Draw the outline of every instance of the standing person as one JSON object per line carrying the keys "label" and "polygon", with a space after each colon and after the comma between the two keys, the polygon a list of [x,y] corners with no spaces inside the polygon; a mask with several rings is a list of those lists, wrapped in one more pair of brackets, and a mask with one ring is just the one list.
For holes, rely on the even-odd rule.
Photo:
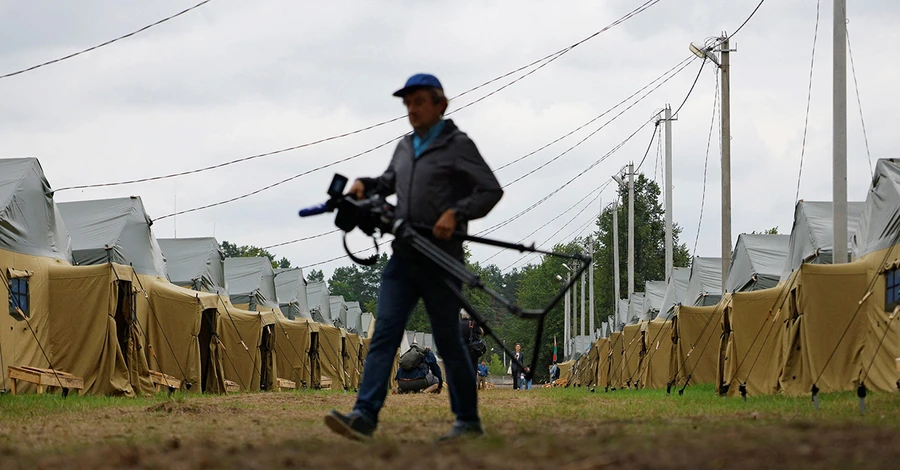
{"label": "standing person", "polygon": [[513,361],[511,367],[511,371],[513,379],[513,388],[517,391],[520,387],[520,382],[523,371],[517,364],[524,362],[524,356],[521,350],[521,344],[516,342],[515,348],[515,352],[513,356],[514,360],[515,358],[519,362]]}
{"label": "standing person", "polygon": [[482,361],[478,366],[477,372],[478,378],[478,389],[481,390],[486,389],[486,379],[489,374],[489,370],[487,365],[485,361]]}
{"label": "standing person", "polygon": [[[434,226],[425,235],[440,248],[458,260],[463,261],[462,240],[452,238],[454,231],[466,232],[468,221],[486,216],[503,195],[502,188],[471,139],[450,120],[442,119],[448,105],[442,85],[434,75],[416,73],[393,95],[402,98],[413,132],[399,141],[387,170],[379,178],[363,178],[355,180],[349,192],[359,200],[367,194],[397,195],[396,215],[408,222]],[[364,440],[371,438],[377,426],[379,413],[384,404],[394,358],[412,310],[420,298],[424,301],[436,346],[444,361],[451,408],[456,418],[449,432],[439,439],[444,440],[484,434],[478,412],[475,372],[458,331],[458,313],[462,305],[445,280],[460,288],[461,282],[449,276],[444,270],[410,248],[399,239],[393,242],[393,254],[383,272],[377,306],[378,320],[365,365],[363,379],[354,409],[346,415],[333,410],[324,418],[327,426],[335,432],[351,439]]]}

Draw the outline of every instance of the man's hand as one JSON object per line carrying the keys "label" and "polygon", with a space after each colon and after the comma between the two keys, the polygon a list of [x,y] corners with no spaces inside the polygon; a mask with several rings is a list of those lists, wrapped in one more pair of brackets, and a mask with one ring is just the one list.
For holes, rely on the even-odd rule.
{"label": "man's hand", "polygon": [[348,193],[354,196],[357,200],[361,200],[365,198],[365,186],[361,180],[357,179],[352,185]]}
{"label": "man's hand", "polygon": [[433,235],[440,240],[449,240],[456,228],[456,224],[455,209],[447,209],[441,216],[435,224],[433,228]]}

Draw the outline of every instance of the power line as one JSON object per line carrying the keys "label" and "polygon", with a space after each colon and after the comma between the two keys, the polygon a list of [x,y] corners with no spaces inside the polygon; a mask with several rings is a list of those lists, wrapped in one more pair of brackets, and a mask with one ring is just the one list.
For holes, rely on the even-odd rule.
{"label": "power line", "polygon": [[[503,186],[505,188],[512,185],[538,171],[560,158],[581,145],[596,134],[646,98],[656,90],[675,76],[689,64],[685,63],[682,67],[664,80],[637,100],[622,110],[605,123],[567,149],[550,160],[527,172],[523,175],[517,178]],[[692,85],[691,91],[694,89]]]}
{"label": "power line", "polygon": [[[60,188],[56,191],[125,185],[166,179],[208,171],[247,161],[283,153],[354,135],[403,119],[406,115],[393,118],[352,131],[281,149],[240,158],[225,162],[196,169],[156,176],[115,182],[81,185]],[[547,55],[526,65],[501,75],[469,89],[450,99],[453,100],[498,81],[539,64],[538,67],[498,89],[447,114],[452,114],[475,104],[491,96],[521,80],[553,62],[580,45],[651,7],[661,0],[649,0],[600,30],[571,45]]]}
{"label": "power line", "polygon": [[[655,87],[614,117],[580,141],[546,163],[504,186],[505,188],[542,168],[579,146],[625,112],[647,97],[654,91],[670,80],[676,75],[685,69],[694,56],[689,56],[646,85],[612,107],[608,110],[575,129],[539,148],[498,168],[496,172],[526,158],[577,132],[610,112],[662,79],[665,79]],[[306,175],[321,168],[325,168],[332,165],[327,165],[303,173],[244,195],[234,200],[250,196],[271,188],[300,176]],[[370,152],[385,145],[387,143],[360,153],[335,163],[344,162]],[[184,212],[179,212],[174,214],[168,214],[160,218],[178,215]],[[286,244],[303,241],[303,238],[289,242],[282,243]],[[329,231],[310,238],[321,236],[335,232]],[[231,201],[217,202],[217,206]],[[207,208],[213,206],[204,206],[195,210]],[[276,244],[277,247],[283,244]]]}
{"label": "power line", "polygon": [[102,43],[77,52],[55,59],[13,72],[2,75],[0,75],[0,79],[6,78],[21,74],[43,67],[69,59],[77,56],[100,48],[130,37],[189,12],[202,6],[213,0],[205,0],[193,6],[134,31]]}
{"label": "power line", "polygon": [[811,98],[813,79],[814,63],[820,14],[820,0],[817,0],[816,9],[816,16],[814,34],[811,57],[808,87],[806,110],[804,122],[804,128],[801,147],[801,152],[798,172],[797,185],[795,196],[795,204],[799,199],[799,194],[801,182],[803,163],[806,147],[806,142],[808,130],[808,121],[811,102]]}
{"label": "power line", "polygon": [[[716,87],[714,97],[713,107],[706,151],[704,165],[702,190],[701,205],[699,213],[698,227],[695,236],[695,241],[692,254],[692,258],[696,255],[705,204],[705,203],[709,151],[710,151],[712,132],[714,127],[716,114],[718,109],[719,81],[717,73],[716,78]],[[721,142],[721,134],[719,137]]]}
{"label": "power line", "polygon": [[482,236],[493,232],[519,218],[545,202],[564,188],[604,161],[617,151],[635,136],[644,126],[653,120],[649,120],[642,123],[637,129],[611,150],[594,162],[584,170],[582,171],[529,207],[504,221],[480,232],[476,235]]}
{"label": "power line", "polygon": [[[636,91],[607,110],[578,127],[560,137],[525,155],[498,167],[495,171],[499,171],[535,154],[575,133],[593,123],[612,111],[668,75],[680,66],[684,66],[688,62],[694,59],[694,56],[689,56],[640,89]],[[676,74],[681,71],[684,67],[674,73]]]}
{"label": "power line", "polygon": [[849,30],[846,30],[848,51],[850,58],[851,68],[854,84],[860,118],[867,156],[870,169],[870,176],[874,176],[874,170],[869,145],[861,101],[855,66],[850,39]]}
{"label": "power line", "polygon": [[372,152],[389,144],[395,141],[396,137],[381,144],[340,160],[323,165],[314,168],[300,173],[242,195],[225,200],[189,209],[178,211],[161,216],[157,220],[197,211],[222,205],[252,196],[296,179],[319,170],[333,166],[359,157]]}
{"label": "power line", "polygon": [[686,103],[693,91],[699,79],[703,69],[706,63],[706,56],[702,60],[700,67],[696,76],[687,94],[682,102],[672,115],[673,119],[677,117],[678,113]]}
{"label": "power line", "polygon": [[732,34],[728,36],[728,40],[729,39],[738,33],[752,18],[760,8],[765,0],[760,0],[760,1],[751,13],[745,20]]}
{"label": "power line", "polygon": [[261,248],[264,250],[272,249],[273,248],[313,239],[332,234],[340,231],[339,229],[335,229],[330,231],[289,241],[279,243],[263,247]]}

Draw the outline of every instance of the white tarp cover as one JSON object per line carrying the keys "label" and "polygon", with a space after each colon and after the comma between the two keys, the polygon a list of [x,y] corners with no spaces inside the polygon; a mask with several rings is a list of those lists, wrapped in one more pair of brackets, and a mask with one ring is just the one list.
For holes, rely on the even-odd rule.
{"label": "white tarp cover", "polygon": [[872,185],[868,193],[864,209],[857,232],[852,238],[854,257],[859,257],[888,248],[896,243],[895,239],[900,231],[900,159],[879,159],[876,165]]}
{"label": "white tarp cover", "polygon": [[[826,264],[831,264],[833,251],[833,202],[799,201],[795,207],[794,219],[790,239],[789,253],[781,274],[781,280],[787,280],[793,271],[800,267],[801,263]],[[865,202],[848,202],[847,214],[848,222],[848,248],[855,233],[865,208]]]}
{"label": "white tarp cover", "polygon": [[359,302],[346,302],[347,310],[346,316],[347,320],[345,328],[359,334],[362,323],[361,319],[362,311]]}
{"label": "white tarp cover", "polygon": [[166,259],[166,266],[169,279],[173,284],[181,286],[190,286],[194,289],[217,294],[225,292],[224,255],[217,240],[211,237],[193,238],[158,239],[159,244]]}
{"label": "white tarp cover", "polygon": [[665,281],[647,281],[645,284],[645,296],[642,319],[647,320],[651,320],[657,316],[661,308],[666,292],[666,285]]}
{"label": "white tarp cover", "polygon": [[705,306],[714,305],[718,303],[722,296],[722,259],[695,256],[692,262],[690,280],[683,304],[691,306]]}
{"label": "white tarp cover", "polygon": [[726,284],[726,292],[754,291],[774,287],[779,283],[785,262],[788,255],[790,239],[790,235],[766,234],[740,234],[735,246]]}
{"label": "white tarp cover", "polygon": [[683,303],[685,298],[690,281],[690,268],[684,267],[674,267],[671,278],[667,284],[665,296],[657,318],[664,320],[671,320],[676,305]]}
{"label": "white tarp cover", "polygon": [[249,310],[255,311],[258,306],[278,307],[274,279],[274,272],[270,260],[265,257],[237,257],[225,259],[225,274],[227,287],[231,302],[236,305],[249,304]]}
{"label": "white tarp cover", "polygon": [[63,260],[73,262],[70,239],[64,223],[54,203],[50,186],[37,158],[14,158],[12,159],[0,159],[0,248],[11,252]]}
{"label": "white tarp cover", "polygon": [[347,313],[348,309],[343,296],[329,296],[329,305],[332,323],[336,326],[343,327],[347,326]]}
{"label": "white tarp cover", "polygon": [[307,291],[308,307],[312,317],[317,322],[331,325],[330,297],[326,281],[316,281],[307,283]]}
{"label": "white tarp cover", "polygon": [[629,303],[627,299],[619,299],[617,305],[616,331],[622,331],[622,328],[627,324],[629,317]]}
{"label": "white tarp cover", "polygon": [[627,325],[632,325],[637,324],[645,318],[642,318],[644,312],[644,301],[645,297],[644,293],[634,293],[629,303],[628,318]]}
{"label": "white tarp cover", "polygon": [[361,316],[360,330],[358,334],[363,338],[367,338],[368,336],[369,327],[370,323],[374,320],[372,313],[363,313]]}
{"label": "white tarp cover", "polygon": [[72,241],[72,251],[75,262],[80,265],[98,265],[110,262],[132,266],[138,274],[157,276],[166,278],[166,262],[159,245],[151,229],[152,221],[146,213],[140,197],[131,197],[62,203],[58,204],[59,210],[64,219]]}
{"label": "white tarp cover", "polygon": [[423,345],[427,348],[433,350],[435,349],[433,341],[433,335],[430,333],[425,333],[424,336],[424,343]]}
{"label": "white tarp cover", "polygon": [[304,278],[302,268],[275,269],[275,286],[280,308],[282,312],[287,318],[292,320],[300,318],[313,319],[309,311],[307,287],[307,282]]}

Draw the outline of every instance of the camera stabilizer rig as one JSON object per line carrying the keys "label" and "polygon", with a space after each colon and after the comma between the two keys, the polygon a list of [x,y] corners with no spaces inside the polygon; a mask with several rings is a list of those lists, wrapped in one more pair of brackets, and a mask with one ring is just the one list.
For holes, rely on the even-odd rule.
{"label": "camera stabilizer rig", "polygon": [[[375,254],[367,258],[357,258],[347,247],[346,235],[357,227],[375,240],[376,232],[380,235],[393,234],[397,241],[405,244],[443,269],[449,275],[472,288],[480,289],[501,305],[511,314],[519,318],[538,321],[532,358],[525,377],[530,379],[534,374],[538,360],[545,319],[551,309],[558,304],[586,270],[591,261],[590,257],[578,254],[561,253],[537,249],[533,244],[529,246],[469,235],[458,231],[452,235],[454,239],[471,242],[568,259],[580,262],[575,274],[543,309],[524,309],[488,287],[460,261],[438,247],[418,231],[423,230],[430,231],[431,227],[419,224],[412,224],[395,216],[394,207],[378,194],[367,194],[367,199],[357,200],[351,195],[342,194],[349,179],[336,173],[327,192],[331,199],[319,205],[300,210],[298,215],[305,217],[336,211],[335,225],[345,232],[343,244],[348,256],[356,263],[369,266],[377,262],[378,245],[375,241]],[[463,307],[482,328],[511,358],[515,357],[511,350],[497,337],[484,318],[464,296],[461,290],[452,282],[445,278],[450,289],[460,300]],[[513,359],[523,371],[526,367],[520,361]]]}

